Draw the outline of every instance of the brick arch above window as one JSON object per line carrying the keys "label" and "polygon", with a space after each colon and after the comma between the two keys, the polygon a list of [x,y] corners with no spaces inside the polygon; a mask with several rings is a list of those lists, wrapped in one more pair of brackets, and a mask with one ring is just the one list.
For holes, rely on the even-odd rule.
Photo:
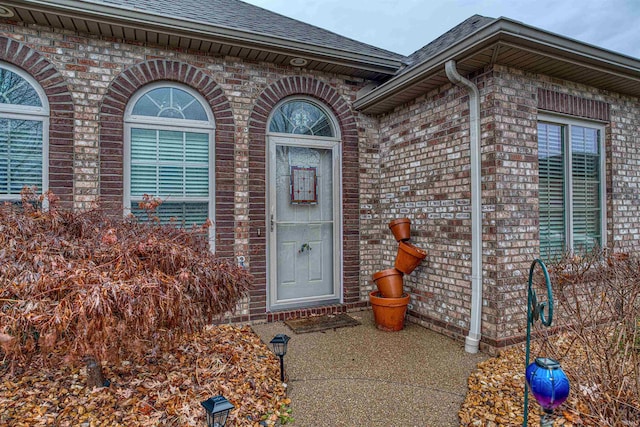
{"label": "brick arch above window", "polygon": [[136,64],[122,71],[111,83],[104,97],[100,110],[100,198],[102,206],[113,212],[123,212],[124,130],[124,114],[129,100],[134,93],[149,83],[161,81],[176,82],[189,86],[201,94],[213,112],[216,126],[215,135],[215,218],[211,218],[216,224],[216,254],[221,257],[233,257],[234,230],[234,120],[230,104],[219,85],[205,72],[187,63],[158,59]]}
{"label": "brick arch above window", "polygon": [[285,98],[300,95],[308,96],[317,100],[331,111],[337,120],[340,130],[342,150],[343,268],[343,294],[345,304],[357,304],[359,300],[359,178],[358,133],[356,121],[349,104],[334,88],[326,83],[311,77],[295,76],[281,79],[267,87],[256,100],[249,119],[249,159],[251,170],[249,181],[249,199],[251,272],[255,277],[250,305],[251,316],[257,318],[265,314],[266,288],[266,245],[267,241],[265,208],[266,204],[266,134],[269,116],[276,105]]}
{"label": "brick arch above window", "polygon": [[66,208],[73,208],[73,194],[74,122],[74,107],[71,93],[63,76],[48,59],[38,52],[26,45],[6,37],[0,37],[0,60],[20,68],[34,78],[43,89],[48,100],[50,109],[49,138],[49,189],[60,199],[59,204]]}

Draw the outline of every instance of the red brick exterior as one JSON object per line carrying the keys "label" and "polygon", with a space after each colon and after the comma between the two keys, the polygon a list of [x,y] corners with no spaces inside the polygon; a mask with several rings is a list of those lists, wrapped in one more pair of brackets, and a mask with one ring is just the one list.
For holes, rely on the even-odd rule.
{"label": "red brick exterior", "polygon": [[249,118],[249,163],[252,171],[249,182],[249,238],[251,271],[255,279],[251,292],[250,315],[254,318],[264,317],[267,298],[267,291],[266,226],[266,152],[265,148],[267,123],[270,113],[279,101],[294,95],[306,95],[317,99],[329,108],[338,120],[342,144],[342,218],[343,240],[343,296],[345,304],[352,305],[359,301],[359,235],[358,218],[359,214],[358,171],[358,134],[355,119],[347,102],[334,88],[316,79],[296,76],[282,79],[266,88],[258,97]]}
{"label": "red brick exterior", "polygon": [[73,132],[73,115],[74,108],[72,96],[64,78],[50,61],[35,50],[24,44],[5,37],[0,37],[0,60],[10,63],[22,69],[34,78],[43,89],[48,99],[50,110],[49,141],[49,190],[59,197],[61,206],[68,208],[73,207],[73,187],[74,183],[73,162],[74,137]]}
{"label": "red brick exterior", "polygon": [[123,194],[123,168],[124,115],[127,104],[134,93],[150,83],[157,81],[177,82],[190,86],[204,97],[213,112],[216,126],[215,135],[215,219],[216,252],[220,257],[233,258],[234,229],[234,120],[230,104],[219,85],[208,75],[190,64],[173,61],[156,59],[136,64],[126,69],[113,80],[104,96],[100,112],[100,195],[102,206],[115,212],[122,212]]}

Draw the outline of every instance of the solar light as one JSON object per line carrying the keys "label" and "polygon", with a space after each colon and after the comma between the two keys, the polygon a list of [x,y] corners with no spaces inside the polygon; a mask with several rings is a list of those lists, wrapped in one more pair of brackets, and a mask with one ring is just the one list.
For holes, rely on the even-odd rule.
{"label": "solar light", "polygon": [[553,421],[550,416],[556,408],[562,404],[567,398],[569,394],[570,386],[569,381],[558,362],[550,358],[541,358],[539,357],[526,368],[526,381],[533,395],[546,414],[541,418],[541,427],[553,426]]}
{"label": "solar light", "polygon": [[280,373],[281,381],[284,382],[284,369],[283,358],[287,351],[287,344],[290,339],[290,337],[284,334],[277,334],[270,342],[273,348],[274,353],[279,357],[280,361]]}
{"label": "solar light", "polygon": [[200,403],[205,408],[206,414],[206,423],[207,427],[224,427],[229,413],[234,407],[224,396],[218,395]]}

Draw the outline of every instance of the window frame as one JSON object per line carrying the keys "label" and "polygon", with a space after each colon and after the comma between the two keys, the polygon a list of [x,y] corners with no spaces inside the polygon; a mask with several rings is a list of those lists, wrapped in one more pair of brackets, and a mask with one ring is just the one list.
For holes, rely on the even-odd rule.
{"label": "window frame", "polygon": [[[9,70],[25,80],[35,90],[39,97],[42,106],[28,106],[17,104],[12,104],[0,103],[0,118],[4,118],[16,120],[25,120],[38,121],[42,122],[42,179],[38,187],[42,195],[49,190],[49,142],[50,108],[48,99],[44,90],[36,80],[24,70],[5,62],[0,62],[0,67]],[[21,200],[21,194],[4,194],[0,193],[0,202],[8,201],[15,202]],[[43,207],[47,209],[47,200],[43,200]]]}
{"label": "window frame", "polygon": [[[576,126],[594,129],[598,132],[599,138],[598,142],[599,194],[600,213],[599,218],[600,247],[604,248],[607,244],[606,221],[606,156],[605,129],[606,123],[592,120],[545,113],[539,113],[536,124],[543,123],[560,126],[562,130],[563,157],[564,165],[563,175],[564,181],[564,201],[563,199],[565,230],[565,252],[574,253],[574,205],[573,182],[572,147],[573,143],[571,135],[571,127]],[[537,150],[539,149],[539,140],[536,136]],[[540,239],[538,246],[542,246]],[[538,166],[538,175],[540,170]]]}
{"label": "window frame", "polygon": [[[160,81],[145,86],[137,91],[131,98],[127,105],[124,116],[123,177],[123,212],[125,217],[131,214],[131,202],[139,201],[138,197],[131,197],[131,141],[132,129],[147,129],[159,131],[175,131],[185,133],[191,132],[207,134],[209,140],[208,169],[209,193],[207,197],[171,197],[170,202],[209,202],[208,218],[211,222],[208,238],[211,252],[215,252],[215,122],[213,113],[208,103],[200,94],[188,86],[168,81]],[[207,115],[208,120],[204,121],[136,115],[131,114],[136,103],[145,95],[151,91],[164,87],[177,88],[190,94],[201,104]]]}

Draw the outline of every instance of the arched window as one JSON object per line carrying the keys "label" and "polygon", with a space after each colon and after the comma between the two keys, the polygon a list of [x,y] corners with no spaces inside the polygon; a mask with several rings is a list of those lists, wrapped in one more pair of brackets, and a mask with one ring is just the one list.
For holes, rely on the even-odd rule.
{"label": "arched window", "polygon": [[282,133],[328,137],[334,137],[336,133],[331,120],[327,114],[320,108],[312,102],[302,99],[295,99],[283,103],[273,112],[270,123],[269,132]]}
{"label": "arched window", "polygon": [[196,224],[201,225],[208,219],[214,220],[214,122],[212,114],[201,96],[187,87],[171,83],[163,82],[147,86],[132,97],[125,114],[125,143],[124,210],[144,219],[146,215],[139,205],[145,195],[157,197],[164,201],[156,213],[163,223],[172,221],[189,226]]}
{"label": "arched window", "polygon": [[5,63],[0,63],[0,200],[20,201],[20,193],[24,186],[36,186],[39,192],[46,191],[48,187],[48,140],[49,108],[47,99],[42,89],[33,78],[20,69]]}

